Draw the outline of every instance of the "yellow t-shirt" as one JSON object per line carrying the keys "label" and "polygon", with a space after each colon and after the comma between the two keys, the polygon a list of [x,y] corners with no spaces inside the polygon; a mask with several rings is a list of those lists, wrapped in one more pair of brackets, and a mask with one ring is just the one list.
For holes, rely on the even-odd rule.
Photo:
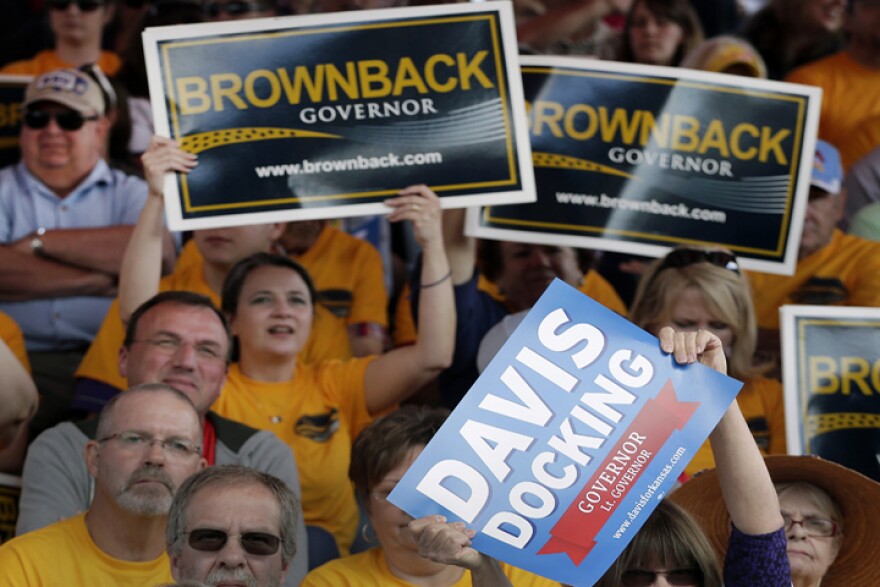
{"label": "yellow t-shirt", "polygon": [[[103,322],[75,374],[76,378],[89,378],[115,387],[120,390],[128,389],[127,379],[120,375],[118,365],[119,350],[124,340],[125,330],[120,316],[118,300],[114,300],[108,310]],[[159,291],[182,290],[189,291],[207,296],[219,308],[220,300],[219,295],[212,290],[205,281],[202,261],[197,261],[163,278],[160,282]]]}
{"label": "yellow t-shirt", "polygon": [[[77,66],[61,60],[55,50],[42,50],[31,59],[15,61],[7,64],[0,69],[0,74],[29,75],[38,76],[61,68],[76,68]],[[121,59],[114,53],[102,50],[97,64],[106,75],[113,76],[118,72],[122,64]]]}
{"label": "yellow t-shirt", "polygon": [[846,50],[793,70],[784,81],[821,87],[823,91],[820,114],[819,137],[836,146],[841,153],[842,164],[845,170],[868,152],[859,143],[852,141],[864,123],[880,114],[880,69],[867,68],[856,62]]}
{"label": "yellow t-shirt", "polygon": [[365,370],[373,357],[297,365],[293,381],[273,383],[252,380],[243,375],[237,364],[232,365],[220,397],[211,408],[217,414],[253,427],[273,432],[293,450],[299,473],[305,523],[325,528],[334,535],[342,553],[347,553],[355,536],[359,514],[348,473],[353,439],[371,419],[366,407],[364,395]]}
{"label": "yellow t-shirt", "polygon": [[779,307],[797,302],[792,298],[810,278],[839,280],[848,291],[844,305],[852,306],[880,307],[880,243],[846,234],[836,228],[831,241],[826,247],[807,257],[798,261],[795,274],[791,276],[752,272],[748,274],[759,328],[779,329]]}
{"label": "yellow t-shirt", "polygon": [[[748,424],[762,455],[787,453],[782,385],[778,380],[761,377],[747,379],[736,400]],[[714,454],[707,440],[698,450],[686,469],[687,474],[692,475],[702,470],[715,468]]]}
{"label": "yellow t-shirt", "polygon": [[13,354],[29,372],[31,371],[29,361],[26,350],[23,334],[20,328],[13,318],[0,311],[0,337],[9,348]]}
{"label": "yellow t-shirt", "polygon": [[[293,256],[309,273],[317,291],[314,320],[309,340],[297,359],[303,363],[316,363],[327,360],[352,358],[348,327],[359,323],[374,323],[384,328],[388,325],[387,308],[388,300],[381,257],[376,249],[370,243],[352,236],[330,225],[326,225],[313,245],[302,256]],[[182,251],[175,268],[175,272],[196,263],[202,263],[202,258],[194,242],[190,240]]]}
{"label": "yellow t-shirt", "polygon": [[132,562],[116,559],[103,552],[93,541],[87,529],[84,513],[43,528],[20,536],[0,546],[0,584],[11,587],[150,587],[172,581],[169,558],[166,553],[151,561],[143,562]]}
{"label": "yellow t-shirt", "polygon": [[[373,587],[379,585],[386,587],[411,587],[413,584],[397,577],[389,570],[382,547],[378,547],[352,556],[345,557],[331,561],[310,572],[303,581],[300,587]],[[501,562],[501,567],[513,586],[518,587],[560,587],[558,583]],[[470,587],[472,583],[470,571],[465,570],[460,579],[447,587]]]}

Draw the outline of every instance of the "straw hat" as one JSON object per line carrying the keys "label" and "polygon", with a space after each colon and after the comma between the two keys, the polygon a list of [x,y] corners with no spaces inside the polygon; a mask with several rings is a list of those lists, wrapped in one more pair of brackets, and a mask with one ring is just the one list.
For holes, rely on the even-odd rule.
{"label": "straw hat", "polygon": [[[815,456],[780,456],[765,456],[765,462],[774,483],[793,482],[809,482],[826,491],[840,506],[843,516],[844,533],[839,554],[822,581],[822,587],[856,587],[880,585],[880,542],[877,538],[877,529],[880,524],[880,484],[850,469]],[[669,498],[687,510],[699,523],[722,560],[725,553],[730,532],[730,522],[722,496],[716,471],[712,470],[697,476],[670,494]]]}

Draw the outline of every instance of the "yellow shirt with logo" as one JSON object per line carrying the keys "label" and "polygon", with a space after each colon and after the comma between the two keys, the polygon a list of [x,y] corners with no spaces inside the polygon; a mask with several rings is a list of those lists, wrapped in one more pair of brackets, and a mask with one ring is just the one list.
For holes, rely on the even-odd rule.
{"label": "yellow shirt with logo", "polygon": [[[352,556],[345,557],[331,561],[310,572],[301,583],[301,587],[371,587],[379,585],[386,587],[411,587],[413,584],[394,575],[389,568],[382,548],[378,547]],[[514,587],[559,587],[560,583],[539,576],[501,562],[502,570]],[[459,580],[446,587],[470,587],[472,583],[470,571],[465,570]]]}
{"label": "yellow shirt with logo", "polygon": [[133,562],[113,558],[101,550],[93,541],[87,529],[83,513],[44,528],[22,535],[0,546],[0,584],[11,587],[150,587],[172,581],[169,558],[166,553],[151,561]]}
{"label": "yellow shirt with logo", "polygon": [[348,477],[352,443],[356,436],[371,419],[365,404],[364,385],[366,367],[374,358],[362,358],[343,361],[329,361],[316,364],[298,364],[293,381],[274,383],[252,380],[243,375],[237,363],[231,366],[227,380],[220,397],[211,409],[219,415],[238,421],[255,428],[272,431],[293,450],[299,472],[302,492],[302,504],[306,524],[323,527],[333,534],[342,553],[347,553],[355,536],[359,514],[352,485]]}

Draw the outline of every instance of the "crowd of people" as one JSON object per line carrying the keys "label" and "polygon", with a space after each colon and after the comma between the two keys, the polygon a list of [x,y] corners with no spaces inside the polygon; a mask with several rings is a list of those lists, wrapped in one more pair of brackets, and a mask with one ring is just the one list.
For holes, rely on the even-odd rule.
{"label": "crowd of people", "polygon": [[22,476],[15,537],[0,545],[0,583],[12,585],[240,585],[274,587],[358,585],[546,586],[558,584],[473,550],[474,530],[436,515],[415,520],[387,500],[391,492],[550,281],[559,278],[658,337],[660,348],[682,364],[698,362],[742,381],[745,386],[679,480],[597,586],[772,587],[862,586],[880,583],[880,549],[869,532],[880,515],[880,483],[819,458],[787,456],[778,309],[786,303],[880,307],[880,0],[767,0],[760,2],[677,0],[513,0],[521,53],[564,54],[795,82],[822,87],[823,100],[795,275],[743,271],[734,253],[710,242],[679,247],[656,259],[552,245],[475,239],[464,232],[464,210],[441,210],[440,198],[426,185],[404,186],[387,200],[382,243],[356,238],[335,220],[308,220],[171,233],[164,225],[164,183],[168,173],[189,174],[199,161],[172,139],[154,135],[140,32],[144,27],[430,3],[397,0],[16,0],[0,37],[0,74],[32,75],[22,106],[19,161],[0,170],[0,473]]}

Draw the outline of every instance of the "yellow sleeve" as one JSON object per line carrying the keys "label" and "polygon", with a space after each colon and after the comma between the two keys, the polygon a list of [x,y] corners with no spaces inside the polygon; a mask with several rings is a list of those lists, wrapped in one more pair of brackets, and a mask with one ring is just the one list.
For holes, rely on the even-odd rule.
{"label": "yellow sleeve", "polygon": [[579,290],[607,308],[625,317],[629,314],[625,304],[611,284],[600,274],[596,271],[591,269],[584,277]]}
{"label": "yellow sleeve", "polygon": [[125,333],[119,310],[119,304],[118,299],[113,301],[99,329],[75,374],[75,378],[89,378],[112,386],[124,391],[128,387],[127,380],[119,372],[118,359]]}

